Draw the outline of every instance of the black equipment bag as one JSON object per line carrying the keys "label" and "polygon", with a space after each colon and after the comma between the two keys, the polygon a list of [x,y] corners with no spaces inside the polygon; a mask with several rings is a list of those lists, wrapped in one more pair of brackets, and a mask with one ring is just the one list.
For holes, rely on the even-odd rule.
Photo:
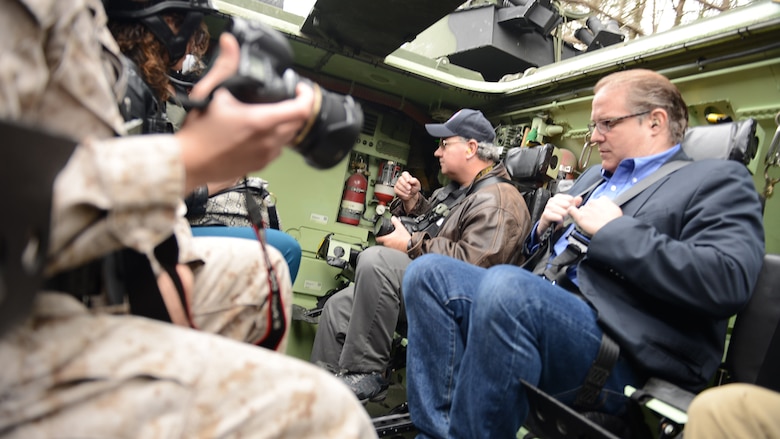
{"label": "black equipment bag", "polygon": [[43,283],[43,275],[49,243],[50,221],[54,180],[73,152],[76,142],[35,129],[6,121],[0,121],[0,136],[4,143],[0,151],[0,184],[4,187],[7,206],[24,206],[19,209],[14,209],[0,216],[0,335],[27,316],[32,306],[34,297]]}

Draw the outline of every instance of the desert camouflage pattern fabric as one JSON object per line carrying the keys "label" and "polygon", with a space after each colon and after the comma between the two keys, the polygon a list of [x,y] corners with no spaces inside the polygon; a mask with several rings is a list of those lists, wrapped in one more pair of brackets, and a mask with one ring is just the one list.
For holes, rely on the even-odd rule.
{"label": "desert camouflage pattern fabric", "polygon": [[[94,13],[83,13],[85,2],[81,0],[71,7],[53,1],[37,0],[25,3],[33,21],[40,25],[71,26],[61,38],[51,38],[7,14],[2,17],[4,42],[1,93],[3,100],[0,116],[24,121],[31,124],[44,123],[52,131],[85,141],[55,183],[50,273],[74,267],[124,245],[150,255],[155,246],[174,231],[180,250],[180,262],[190,264],[195,276],[195,290],[189,307],[197,327],[255,344],[265,332],[265,323],[258,311],[267,298],[268,273],[259,244],[209,238],[196,245],[184,215],[185,209],[182,199],[184,173],[177,144],[171,136],[156,135],[110,138],[123,130],[123,120],[116,109],[118,105],[115,95],[124,96],[122,82],[106,78],[121,78],[122,69],[117,45],[106,28],[95,28],[93,20],[106,20],[100,2],[86,2]],[[280,276],[288,271],[284,259],[277,250],[268,248],[270,258]],[[280,279],[281,290],[290,315],[292,291],[289,279]],[[217,246],[213,251],[230,260],[212,260],[203,264],[210,253],[209,246]],[[71,111],[76,105],[88,111]],[[140,216],[138,206],[144,206]]]}
{"label": "desert camouflage pattern fabric", "polygon": [[[376,437],[369,417],[349,389],[312,365],[269,351],[205,332],[222,334],[238,340],[252,341],[265,332],[264,312],[267,275],[259,242],[235,239],[235,246],[200,237],[191,242],[196,286],[191,305],[197,331],[132,316],[110,316],[90,311],[65,294],[39,294],[29,320],[0,337],[0,437],[136,437],[140,438],[305,437],[351,438]],[[100,0],[5,0],[0,3],[0,117],[40,126],[81,142],[55,183],[48,274],[75,267],[125,246],[148,254],[171,233],[182,218],[180,209],[185,177],[177,140],[171,135],[111,137],[124,131],[115,96],[123,96],[119,51],[105,26],[106,17]],[[267,250],[283,286],[289,312],[291,289],[285,262],[277,250]]]}
{"label": "desert camouflage pattern fabric", "polygon": [[[201,255],[205,263],[194,268],[195,286],[190,307],[190,313],[195,327],[201,330],[226,336],[238,340],[254,343],[261,340],[267,332],[269,322],[267,318],[270,314],[268,296],[268,272],[259,242],[240,238],[200,237],[193,239],[193,250]],[[281,253],[271,246],[266,245],[265,249],[268,253],[279,281],[286,322],[286,327],[290,328],[293,297],[289,269]],[[287,343],[287,333],[277,349],[283,353]]]}
{"label": "desert camouflage pattern fabric", "polygon": [[53,132],[83,141],[55,183],[49,273],[75,267],[125,245],[146,253],[170,234],[184,185],[184,171],[176,141],[171,136],[153,136],[120,139],[111,137],[124,131],[115,96],[123,94],[123,83],[115,80],[121,73],[118,47],[105,27],[95,27],[96,22],[106,22],[100,1],[61,2],[54,0],[2,1],[3,13],[0,17],[0,117],[34,125],[42,125]]}
{"label": "desert camouflage pattern fabric", "polygon": [[365,411],[349,389],[324,371],[306,362],[294,360],[281,354],[209,334],[142,318],[91,314],[72,298],[61,294],[39,294],[33,318],[0,340],[0,358],[4,359],[0,377],[0,438],[11,439],[70,437],[75,438],[179,438],[183,439],[258,438],[321,438],[344,439],[377,437]]}

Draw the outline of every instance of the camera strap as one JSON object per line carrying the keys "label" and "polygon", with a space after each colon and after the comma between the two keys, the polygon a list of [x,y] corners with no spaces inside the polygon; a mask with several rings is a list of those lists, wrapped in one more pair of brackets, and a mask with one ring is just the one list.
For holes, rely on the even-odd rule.
{"label": "camera strap", "polygon": [[246,201],[249,218],[258,240],[262,248],[268,275],[269,289],[267,302],[268,302],[267,328],[266,333],[261,340],[255,344],[269,349],[276,350],[279,346],[286,332],[287,323],[278,279],[276,271],[268,255],[263,220],[260,214],[260,208],[252,196],[246,196]]}

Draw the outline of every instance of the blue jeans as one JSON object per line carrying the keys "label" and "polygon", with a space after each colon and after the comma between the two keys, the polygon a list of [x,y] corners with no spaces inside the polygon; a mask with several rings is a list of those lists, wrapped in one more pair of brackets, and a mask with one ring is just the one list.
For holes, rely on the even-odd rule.
{"label": "blue jeans", "polygon": [[[407,377],[407,394],[412,421],[420,432],[419,438],[515,438],[528,413],[528,405],[520,380],[524,379],[566,403],[572,403],[599,349],[602,333],[596,322],[596,314],[588,304],[573,294],[542,279],[519,267],[504,265],[486,269],[441,255],[428,254],[414,260],[405,273],[403,287],[408,322]],[[602,396],[607,402],[604,411],[613,412],[624,405],[623,389],[626,384],[637,385],[641,383],[629,364],[621,357],[605,385]]]}
{"label": "blue jeans", "polygon": [[[267,228],[266,231],[266,239],[267,243],[281,252],[287,263],[290,272],[291,282],[295,282],[300,265],[302,254],[301,246],[295,238],[284,232],[274,229]],[[256,240],[257,237],[253,228],[249,227],[202,226],[196,226],[192,228],[193,236],[209,236],[232,237]]]}

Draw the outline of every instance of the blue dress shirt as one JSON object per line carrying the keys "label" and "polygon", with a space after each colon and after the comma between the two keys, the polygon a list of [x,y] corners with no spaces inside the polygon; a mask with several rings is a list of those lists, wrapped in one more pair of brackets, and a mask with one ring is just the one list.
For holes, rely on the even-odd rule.
{"label": "blue dress shirt", "polygon": [[[661,153],[649,156],[625,159],[620,162],[615,172],[611,174],[606,171],[602,170],[603,182],[597,186],[583,204],[592,199],[603,197],[613,200],[620,194],[633,186],[640,181],[653,173],[679,151],[680,144]],[[554,245],[551,259],[565,250],[568,244],[566,237],[574,226],[573,222]],[[567,277],[577,286],[576,264],[567,269]],[[538,222],[534,226],[529,245],[529,249],[534,250],[540,243],[536,242],[536,232]]]}

